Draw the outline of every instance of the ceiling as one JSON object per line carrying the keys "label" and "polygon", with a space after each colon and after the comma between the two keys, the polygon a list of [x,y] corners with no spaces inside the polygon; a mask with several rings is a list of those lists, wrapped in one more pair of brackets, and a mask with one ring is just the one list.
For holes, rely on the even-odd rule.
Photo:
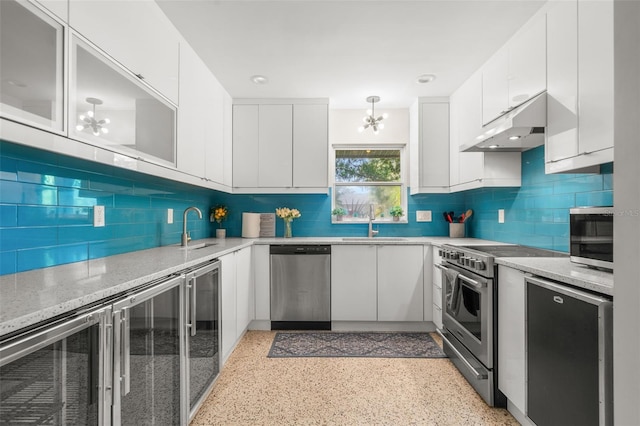
{"label": "ceiling", "polygon": [[[544,0],[416,0],[410,1],[350,0],[155,0],[209,67],[233,98],[292,98],[329,97],[331,108],[367,108],[366,97],[374,94],[382,98],[377,108],[407,108],[420,96],[449,96],[529,19],[543,4]],[[416,77],[426,73],[436,75],[436,79],[428,84],[417,84]],[[252,75],[263,75],[269,78],[268,84],[258,85],[249,80]]]}

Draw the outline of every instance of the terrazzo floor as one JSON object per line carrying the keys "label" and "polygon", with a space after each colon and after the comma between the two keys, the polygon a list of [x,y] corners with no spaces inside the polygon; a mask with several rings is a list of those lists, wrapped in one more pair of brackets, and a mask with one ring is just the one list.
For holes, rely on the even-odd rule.
{"label": "terrazzo floor", "polygon": [[[519,424],[506,410],[491,408],[480,398],[448,359],[364,358],[266,358],[276,332],[268,331],[248,331],[231,355],[211,393],[190,425],[515,425]],[[439,336],[431,334],[440,345]]]}

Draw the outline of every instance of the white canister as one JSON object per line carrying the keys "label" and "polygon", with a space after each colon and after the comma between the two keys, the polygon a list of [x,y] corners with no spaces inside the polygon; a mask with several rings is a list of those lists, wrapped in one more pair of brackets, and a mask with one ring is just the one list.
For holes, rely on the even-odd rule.
{"label": "white canister", "polygon": [[242,216],[242,238],[258,238],[260,235],[261,219],[261,215],[258,213],[250,213],[244,212]]}

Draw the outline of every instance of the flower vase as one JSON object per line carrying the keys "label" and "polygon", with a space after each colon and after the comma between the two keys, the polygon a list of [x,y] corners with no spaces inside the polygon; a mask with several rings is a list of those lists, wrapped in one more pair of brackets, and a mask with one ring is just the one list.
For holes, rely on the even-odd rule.
{"label": "flower vase", "polygon": [[225,239],[226,237],[226,229],[225,229],[219,228],[221,229],[216,229],[216,238],[219,239]]}
{"label": "flower vase", "polygon": [[291,224],[292,220],[289,220],[285,219],[284,222],[284,238],[291,238],[292,236],[292,231]]}

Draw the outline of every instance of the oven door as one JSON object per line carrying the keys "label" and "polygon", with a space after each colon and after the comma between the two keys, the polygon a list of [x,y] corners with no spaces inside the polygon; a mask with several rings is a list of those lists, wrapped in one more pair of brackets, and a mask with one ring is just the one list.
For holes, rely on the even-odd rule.
{"label": "oven door", "polygon": [[464,346],[489,369],[493,368],[492,304],[492,292],[493,280],[478,275],[457,266],[445,262],[440,268],[442,272],[443,304],[443,327]]}

